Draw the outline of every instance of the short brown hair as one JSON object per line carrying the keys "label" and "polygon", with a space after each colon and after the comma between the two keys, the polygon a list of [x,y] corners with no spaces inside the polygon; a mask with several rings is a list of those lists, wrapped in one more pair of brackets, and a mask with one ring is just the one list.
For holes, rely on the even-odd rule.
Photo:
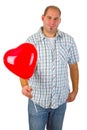
{"label": "short brown hair", "polygon": [[50,10],[50,8],[58,10],[61,17],[61,10],[56,6],[50,5],[49,7],[48,5],[44,11],[44,16],[45,16],[49,8]]}

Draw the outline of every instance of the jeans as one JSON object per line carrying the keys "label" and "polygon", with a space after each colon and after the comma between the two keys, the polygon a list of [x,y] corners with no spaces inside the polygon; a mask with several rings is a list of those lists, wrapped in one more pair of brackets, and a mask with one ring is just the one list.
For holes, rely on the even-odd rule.
{"label": "jeans", "polygon": [[33,101],[29,99],[28,108],[28,112],[29,116],[28,114],[29,120],[29,130],[45,130],[45,125],[47,129],[48,130],[62,130],[63,121],[66,108],[66,103],[64,103],[64,104],[60,106],[56,109],[46,108],[48,109],[43,108],[40,106],[36,104],[35,105]]}

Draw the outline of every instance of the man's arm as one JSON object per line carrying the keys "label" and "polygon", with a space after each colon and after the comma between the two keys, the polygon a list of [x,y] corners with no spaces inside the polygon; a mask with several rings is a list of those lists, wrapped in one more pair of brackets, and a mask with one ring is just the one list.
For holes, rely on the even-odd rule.
{"label": "man's arm", "polygon": [[20,81],[22,88],[22,94],[28,97],[28,98],[32,98],[32,93],[31,95],[32,89],[28,84],[28,80],[21,78],[20,77]]}
{"label": "man's arm", "polygon": [[75,98],[78,92],[78,88],[79,76],[78,64],[76,63],[74,64],[70,64],[69,66],[70,70],[70,74],[72,85],[72,92],[70,92],[70,93],[67,100],[68,102],[72,102]]}

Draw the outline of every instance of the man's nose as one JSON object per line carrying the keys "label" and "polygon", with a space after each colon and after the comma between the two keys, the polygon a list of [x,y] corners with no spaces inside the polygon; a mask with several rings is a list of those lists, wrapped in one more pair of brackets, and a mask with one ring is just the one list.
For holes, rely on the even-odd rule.
{"label": "man's nose", "polygon": [[54,25],[54,21],[55,22],[52,18],[50,21],[51,26],[52,25]]}

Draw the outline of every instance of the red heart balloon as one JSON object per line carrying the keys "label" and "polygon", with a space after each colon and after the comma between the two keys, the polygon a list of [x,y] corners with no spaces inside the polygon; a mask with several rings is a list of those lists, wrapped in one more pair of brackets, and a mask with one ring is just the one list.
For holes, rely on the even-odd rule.
{"label": "red heart balloon", "polygon": [[6,67],[12,72],[18,76],[22,78],[26,79],[30,78],[33,74],[36,66],[37,58],[37,51],[35,47],[30,43],[24,43],[22,44],[17,47],[13,49],[8,50],[4,55],[3,60]]}

